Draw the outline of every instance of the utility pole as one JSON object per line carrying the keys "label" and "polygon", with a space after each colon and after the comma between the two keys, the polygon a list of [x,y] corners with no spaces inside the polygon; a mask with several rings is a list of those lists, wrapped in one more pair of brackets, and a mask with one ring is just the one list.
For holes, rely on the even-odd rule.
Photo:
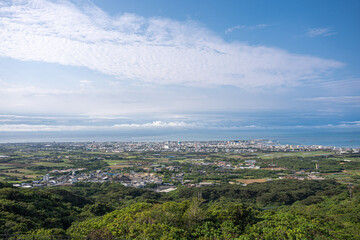
{"label": "utility pole", "polygon": [[202,193],[200,192],[198,192],[198,198],[199,202],[201,198],[202,200]]}
{"label": "utility pole", "polygon": [[316,170],[320,169],[319,168],[319,164],[317,159],[316,161]]}
{"label": "utility pole", "polygon": [[353,195],[353,184],[351,183],[348,184],[349,192],[349,198],[351,199]]}

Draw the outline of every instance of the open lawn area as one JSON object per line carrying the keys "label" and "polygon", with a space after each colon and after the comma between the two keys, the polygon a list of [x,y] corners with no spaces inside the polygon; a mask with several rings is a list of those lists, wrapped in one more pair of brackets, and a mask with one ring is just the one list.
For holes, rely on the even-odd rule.
{"label": "open lawn area", "polygon": [[258,157],[260,157],[264,159],[275,158],[285,157],[296,156],[305,157],[318,156],[322,156],[333,155],[334,153],[335,152],[323,151],[313,151],[311,152],[292,152],[286,153],[288,152],[268,153],[257,153]]}
{"label": "open lawn area", "polygon": [[68,163],[62,162],[49,162],[45,161],[47,162],[36,162],[32,164],[34,165],[48,167],[67,167],[71,168],[72,166],[73,165]]}
{"label": "open lawn area", "polygon": [[262,178],[264,179],[236,179],[237,182],[240,182],[245,184],[258,183],[262,183],[267,181],[267,178]]}
{"label": "open lawn area", "polygon": [[120,164],[122,165],[110,165],[110,168],[114,170],[116,169],[120,169],[130,167],[132,167],[132,165]]}

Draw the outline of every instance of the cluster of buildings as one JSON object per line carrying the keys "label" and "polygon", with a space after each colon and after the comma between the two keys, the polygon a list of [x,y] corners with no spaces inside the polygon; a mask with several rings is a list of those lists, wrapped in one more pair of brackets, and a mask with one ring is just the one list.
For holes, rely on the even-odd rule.
{"label": "cluster of buildings", "polygon": [[204,161],[204,159],[193,159],[192,161],[194,165],[209,166],[216,166],[222,169],[231,169],[235,170],[238,169],[261,169],[259,168],[261,167],[256,165],[256,160],[245,160],[245,162],[237,165],[234,165],[229,162],[225,161],[211,161],[213,162]]}
{"label": "cluster of buildings", "polygon": [[[180,166],[153,165],[145,168],[152,171],[142,172],[131,171],[128,173],[122,173],[118,172],[97,170],[86,173],[85,168],[70,169],[62,170],[55,170],[51,171],[52,175],[48,174],[44,175],[41,180],[30,183],[25,183],[13,184],[17,187],[28,188],[37,187],[56,186],[71,185],[78,182],[89,182],[93,183],[116,182],[128,187],[143,188],[151,189],[157,192],[167,192],[176,190],[176,186],[171,183],[177,183],[189,187],[198,187],[212,185],[216,183],[210,182],[193,183],[189,180],[184,180],[184,172],[182,171]],[[193,165],[206,166],[211,165],[223,170],[230,169],[260,169],[260,166],[256,166],[256,160],[245,160],[243,164],[233,165],[226,161],[218,161],[208,162],[203,159],[193,159]],[[316,180],[323,180],[324,178],[320,177],[318,172],[312,172],[310,173],[302,171],[304,172],[295,173],[291,175],[284,176],[280,176],[279,179]],[[167,182],[163,182],[162,176],[157,174],[157,172],[165,170],[170,171],[171,175]],[[206,175],[206,171],[202,170],[197,170],[197,172]]]}
{"label": "cluster of buildings", "polygon": [[131,172],[131,173],[120,175],[122,174],[119,174],[111,180],[113,181],[122,183],[125,186],[140,188],[145,188],[150,184],[158,186],[162,185],[162,177],[158,176],[153,173],[149,173]]}
{"label": "cluster of buildings", "polygon": [[[237,153],[263,151],[277,152],[298,151],[335,150],[343,153],[349,151],[355,152],[360,149],[348,149],[319,146],[305,146],[281,145],[277,142],[266,140],[243,140],[241,141],[194,141],[178,142],[174,141],[158,142],[141,142],[87,143],[48,143],[24,144],[21,146],[27,146],[31,151],[36,148],[51,151],[77,150],[95,152],[144,152],[148,151],[159,152],[228,152]],[[189,180],[184,180],[184,174],[180,166],[169,166],[145,163],[145,165],[138,164],[137,167],[141,168],[140,172],[131,171],[126,173],[122,172],[106,171],[99,170],[86,173],[85,168],[58,170],[54,170],[44,176],[41,180],[30,183],[24,183],[14,184],[14,186],[26,188],[47,186],[70,185],[79,182],[92,182],[96,183],[111,182],[117,182],[121,183],[125,186],[140,188],[150,188],[155,191],[162,192],[171,191],[176,189],[175,185],[168,183],[164,183],[160,173],[166,171],[171,173],[171,177],[165,181],[188,186],[197,186],[208,185],[212,183],[191,184]],[[205,166],[210,165],[222,170],[253,169],[260,169],[256,160],[246,160],[242,163],[234,165],[227,161],[207,161],[204,159],[192,159],[192,164],[199,166]],[[323,180],[316,172],[312,173],[302,173],[278,177],[281,179],[295,179],[302,180],[306,179],[313,180]],[[197,169],[197,172],[205,175],[207,171]],[[273,170],[275,165],[271,165],[271,170]],[[316,169],[318,169],[318,163],[316,163]],[[169,158],[174,156],[166,156]],[[270,170],[265,168],[263,170]]]}
{"label": "cluster of buildings", "polygon": [[[69,174],[50,176],[50,174],[44,175],[41,180],[30,183],[13,184],[17,187],[28,188],[36,187],[55,186],[71,185],[78,182],[90,182],[95,183],[114,182],[118,182],[123,184],[124,186],[140,188],[147,188],[151,183],[154,188],[159,187],[160,190],[164,190],[165,188],[159,186],[163,185],[162,178],[154,173],[130,172],[132,173],[115,173],[99,170],[88,173],[80,172],[76,171],[85,169],[69,169],[64,172]],[[174,179],[183,182],[183,173],[181,177],[175,174],[174,175]],[[53,173],[59,173],[59,171],[53,171]]]}
{"label": "cluster of buildings", "polygon": [[318,172],[314,172],[310,173],[306,173],[302,174],[295,175],[297,174],[285,176],[280,176],[279,179],[287,179],[304,180],[324,180],[325,178],[318,175]]}
{"label": "cluster of buildings", "polygon": [[358,153],[360,150],[359,148],[341,148],[328,146],[314,145],[307,146],[299,145],[282,145],[277,141],[271,140],[256,139],[252,140],[215,141],[186,141],[144,142],[69,142],[59,143],[55,142],[51,143],[12,143],[16,147],[15,149],[30,151],[74,151],[95,151],[118,152],[189,152],[212,153],[220,152],[243,153],[249,153],[261,151],[284,152],[309,151],[335,151],[338,153],[347,153],[349,152]]}
{"label": "cluster of buildings", "polygon": [[86,150],[91,151],[98,151],[100,150],[110,152],[128,152],[132,151],[141,152],[189,152],[212,153],[220,152],[237,153],[251,153],[261,151],[281,152],[312,151],[322,151],[326,150],[331,151],[336,151],[340,153],[353,152],[359,152],[359,149],[352,149],[332,147],[316,145],[307,146],[297,145],[282,145],[275,141],[258,139],[260,140],[245,140],[223,141],[188,141],[182,142],[176,141],[154,142],[128,142],[106,143],[90,143],[86,145]]}

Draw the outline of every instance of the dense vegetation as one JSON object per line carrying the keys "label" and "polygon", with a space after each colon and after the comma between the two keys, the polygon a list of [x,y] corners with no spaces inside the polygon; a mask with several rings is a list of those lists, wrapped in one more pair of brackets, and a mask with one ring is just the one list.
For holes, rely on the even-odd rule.
{"label": "dense vegetation", "polygon": [[[0,207],[0,238],[14,234],[21,234],[24,239],[47,239],[49,235],[56,236],[67,236],[73,239],[249,239],[360,239],[360,190],[358,186],[360,182],[360,155],[356,153],[338,154],[334,152],[259,152],[251,154],[219,153],[124,152],[93,151],[77,145],[52,146],[48,149],[46,145],[30,146],[26,145],[18,146],[0,146],[0,182]],[[104,173],[126,175],[134,172],[152,174],[162,178],[162,183],[146,183],[147,189],[125,187],[114,178],[102,182],[102,174],[88,182],[79,181],[71,186],[62,183],[57,186],[44,185],[30,189],[13,187],[8,181],[17,184],[39,180],[48,172],[55,179],[60,176],[70,175],[73,168],[78,168],[75,178],[100,170]],[[164,187],[176,184],[177,190],[167,193],[159,193],[154,190],[159,186]],[[313,174],[325,180],[279,180],[284,177],[303,179]],[[248,168],[247,160],[255,161],[260,168]],[[50,172],[53,170],[67,170],[63,173]],[[176,175],[183,175],[183,180],[175,179]],[[175,165],[178,170],[171,170]],[[198,187],[207,184],[212,186]]]}
{"label": "dense vegetation", "polygon": [[162,194],[143,189],[130,188],[114,183],[80,183],[70,187],[53,187],[33,189],[19,189],[5,183],[0,183],[0,231],[11,234],[18,233],[33,235],[67,235],[75,237],[89,237],[93,239],[251,239],[360,239],[360,192],[358,188],[352,189],[351,199],[347,186],[329,180],[319,181],[280,180],[264,183],[257,183],[245,186],[225,184],[198,188],[182,188],[173,192]]}

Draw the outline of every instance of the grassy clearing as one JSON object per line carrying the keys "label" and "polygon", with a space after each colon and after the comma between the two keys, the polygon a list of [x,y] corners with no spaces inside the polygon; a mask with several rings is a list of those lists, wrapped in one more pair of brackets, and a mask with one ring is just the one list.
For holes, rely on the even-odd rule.
{"label": "grassy clearing", "polygon": [[173,160],[178,162],[180,163],[183,163],[190,162],[189,159],[183,159],[179,160]]}
{"label": "grassy clearing", "polygon": [[27,169],[15,169],[18,171],[24,174],[28,174],[33,175],[35,174],[35,172]]}
{"label": "grassy clearing", "polygon": [[236,179],[237,182],[240,182],[245,184],[258,183],[262,183],[267,181],[267,178],[262,178],[264,179]]}
{"label": "grassy clearing", "polygon": [[110,168],[114,170],[116,169],[120,169],[130,167],[132,167],[132,165],[111,165]]}
{"label": "grassy clearing", "polygon": [[24,177],[25,176],[27,178],[35,178],[41,176],[40,174],[36,174],[32,172],[32,173],[27,174],[20,172],[9,172],[7,173],[3,173],[4,175],[12,177],[10,176],[12,176],[16,177],[20,179]]}
{"label": "grassy clearing", "polygon": [[360,176],[360,170],[345,170],[342,172],[355,176]]}
{"label": "grassy clearing", "polygon": [[304,157],[319,156],[323,156],[335,154],[333,152],[325,151],[313,151],[311,152],[295,152],[285,153],[281,152],[277,153],[257,153],[258,157],[260,157],[264,159],[275,158],[283,157],[296,156]]}
{"label": "grassy clearing", "polygon": [[117,160],[111,159],[109,160],[102,160],[105,162],[110,165],[121,164],[126,164],[130,161],[126,160]]}
{"label": "grassy clearing", "polygon": [[36,162],[32,164],[40,166],[53,167],[72,167],[72,164],[67,163],[63,162],[58,163],[54,162]]}
{"label": "grassy clearing", "polygon": [[4,165],[0,164],[0,171],[5,170],[16,168],[14,166],[6,165]]}
{"label": "grassy clearing", "polygon": [[339,173],[340,174],[333,173],[335,174],[328,174],[324,175],[326,174],[322,175],[322,176],[329,179],[333,179],[346,178],[350,176],[349,174]]}
{"label": "grassy clearing", "polygon": [[345,157],[342,159],[346,160],[350,160],[352,162],[360,162],[360,158],[347,158]]}
{"label": "grassy clearing", "polygon": [[168,163],[171,161],[168,159],[160,159],[156,162],[161,163]]}

